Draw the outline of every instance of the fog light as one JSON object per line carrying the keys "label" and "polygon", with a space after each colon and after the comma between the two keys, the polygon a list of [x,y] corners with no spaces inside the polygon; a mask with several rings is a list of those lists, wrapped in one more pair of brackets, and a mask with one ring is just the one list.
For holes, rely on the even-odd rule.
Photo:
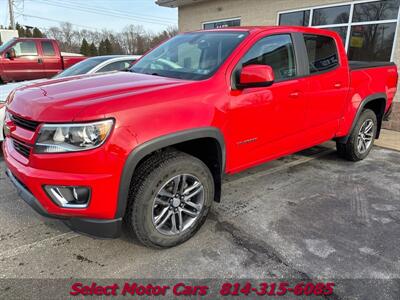
{"label": "fog light", "polygon": [[58,205],[65,208],[87,208],[90,198],[90,189],[86,187],[62,186],[45,186],[44,188],[47,193],[52,200]]}

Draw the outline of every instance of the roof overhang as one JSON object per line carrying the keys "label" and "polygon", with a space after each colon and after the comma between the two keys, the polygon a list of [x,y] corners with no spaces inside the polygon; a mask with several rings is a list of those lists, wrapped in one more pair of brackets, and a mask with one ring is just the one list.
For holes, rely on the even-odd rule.
{"label": "roof overhang", "polygon": [[209,1],[207,0],[156,0],[156,4],[160,6],[169,7],[175,8],[181,6],[188,5],[200,2]]}

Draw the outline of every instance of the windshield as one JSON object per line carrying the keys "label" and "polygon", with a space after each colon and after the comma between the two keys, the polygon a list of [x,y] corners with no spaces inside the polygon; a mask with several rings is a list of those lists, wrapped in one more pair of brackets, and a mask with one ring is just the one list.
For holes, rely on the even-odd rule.
{"label": "windshield", "polygon": [[97,57],[93,58],[90,58],[80,62],[63,71],[52,78],[63,78],[68,76],[72,76],[86,74],[95,67],[109,58],[103,57]]}
{"label": "windshield", "polygon": [[240,43],[243,41],[248,34],[247,32],[221,31],[219,32],[199,32],[179,35],[166,42],[153,50],[136,63],[130,70],[133,72],[147,74],[183,79],[194,80],[200,80],[209,78],[217,71],[220,66]]}
{"label": "windshield", "polygon": [[0,46],[0,52],[2,52],[6,49],[14,42],[15,38],[12,38],[12,39],[6,42]]}

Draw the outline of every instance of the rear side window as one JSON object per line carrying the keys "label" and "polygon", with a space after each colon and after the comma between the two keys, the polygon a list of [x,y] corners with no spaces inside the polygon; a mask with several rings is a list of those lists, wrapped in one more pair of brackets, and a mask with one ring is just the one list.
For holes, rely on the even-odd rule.
{"label": "rear side window", "polygon": [[308,56],[309,60],[309,68],[310,74],[316,73],[329,70],[336,68],[339,64],[338,55],[336,44],[334,39],[330,37],[326,36],[314,35],[304,35],[304,38]]}
{"label": "rear side window", "polygon": [[283,35],[275,35],[269,36],[258,41],[242,59],[242,66],[257,64],[258,65],[269,65],[274,70],[275,80],[282,80],[289,79],[296,76],[296,63],[293,43],[290,35],[285,34]]}
{"label": "rear side window", "polygon": [[44,56],[55,56],[55,51],[52,42],[48,41],[43,41],[45,42],[41,42],[43,53]]}

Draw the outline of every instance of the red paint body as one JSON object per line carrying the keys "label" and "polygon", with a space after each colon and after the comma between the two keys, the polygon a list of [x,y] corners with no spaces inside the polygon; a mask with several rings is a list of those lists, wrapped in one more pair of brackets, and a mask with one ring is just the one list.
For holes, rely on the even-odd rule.
{"label": "red paint body", "polygon": [[[59,46],[56,40],[43,38],[18,38],[6,49],[0,53],[0,78],[3,82],[29,80],[44,78],[50,78],[65,69],[87,58],[83,56],[62,56],[60,50]],[[12,59],[6,57],[7,51],[15,46],[18,42],[22,42],[24,41],[31,41],[35,43],[37,51],[37,55],[20,56]],[[54,51],[53,55],[45,55],[42,44],[44,42],[50,42]]]}
{"label": "red paint body", "polygon": [[[397,84],[397,68],[392,66],[350,71],[346,54],[339,36],[335,33],[311,28],[289,27],[253,27],[228,30],[249,31],[249,35],[234,51],[210,79],[199,81],[190,81],[124,72],[111,74],[83,76],[49,81],[18,89],[7,105],[9,112],[24,118],[45,123],[82,122],[110,118],[115,118],[115,126],[107,141],[99,148],[90,151],[61,154],[31,154],[29,160],[17,153],[12,144],[12,138],[33,145],[39,130],[32,132],[19,127],[14,128],[4,143],[4,152],[7,166],[28,188],[50,214],[103,219],[112,219],[116,213],[120,180],[127,157],[135,149],[144,143],[159,137],[186,130],[205,127],[217,127],[223,135],[226,147],[226,173],[234,173],[259,164],[348,134],[360,103],[371,94],[384,93],[387,97],[387,110],[393,99]],[[303,32],[333,36],[339,49],[340,67],[325,73],[275,83],[268,87],[257,87],[232,91],[231,84],[232,73],[237,63],[256,41],[268,35],[289,32]],[[85,209],[61,209],[49,199],[41,187],[45,184],[52,185],[70,185],[91,186],[92,197],[89,207]],[[5,120],[11,126],[13,122]]]}

